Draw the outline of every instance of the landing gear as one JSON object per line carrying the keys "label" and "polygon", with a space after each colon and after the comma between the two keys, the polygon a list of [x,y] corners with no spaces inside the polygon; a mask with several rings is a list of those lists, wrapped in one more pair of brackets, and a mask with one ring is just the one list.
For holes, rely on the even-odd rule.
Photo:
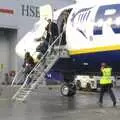
{"label": "landing gear", "polygon": [[73,83],[64,83],[61,87],[61,94],[64,96],[72,96],[76,94],[76,85]]}
{"label": "landing gear", "polygon": [[60,91],[61,89],[61,94],[64,96],[74,96],[76,93],[76,86],[74,82],[74,74],[73,73],[65,72],[64,74],[63,72],[64,78],[64,83],[62,85]]}

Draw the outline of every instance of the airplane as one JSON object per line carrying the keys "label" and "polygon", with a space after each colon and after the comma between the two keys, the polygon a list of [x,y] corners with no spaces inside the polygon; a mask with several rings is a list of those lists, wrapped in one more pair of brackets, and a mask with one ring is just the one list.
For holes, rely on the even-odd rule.
{"label": "airplane", "polygon": [[[92,0],[88,2],[88,0],[85,2],[79,2],[75,4],[61,9],[56,11],[52,14],[54,14],[53,20],[57,22],[59,26],[61,25],[62,17],[63,16],[65,11],[70,11],[70,13],[68,17],[66,29],[66,42],[65,46],[68,52],[70,57],[66,58],[59,58],[59,59],[54,65],[50,71],[56,71],[63,74],[65,83],[62,87],[61,91],[63,95],[67,96],[71,96],[75,94],[76,93],[76,89],[73,83],[72,85],[70,84],[74,82],[73,81],[76,74],[99,75],[100,71],[100,65],[103,61],[107,63],[112,67],[114,75],[118,75],[120,70],[120,1],[118,0],[108,0],[104,1],[98,0]],[[20,48],[20,44],[19,43],[16,47],[16,51],[18,55],[22,54],[19,48]],[[34,42],[37,47],[37,42],[34,40],[35,36],[33,40],[32,38],[32,42],[33,44]],[[26,47],[24,48],[32,53],[34,53],[29,49]],[[46,24],[42,27],[39,28],[45,29]],[[32,49],[36,50],[36,49],[35,45]],[[23,39],[19,42],[24,41]],[[30,48],[29,44],[28,47]],[[46,21],[42,22],[43,23]]]}

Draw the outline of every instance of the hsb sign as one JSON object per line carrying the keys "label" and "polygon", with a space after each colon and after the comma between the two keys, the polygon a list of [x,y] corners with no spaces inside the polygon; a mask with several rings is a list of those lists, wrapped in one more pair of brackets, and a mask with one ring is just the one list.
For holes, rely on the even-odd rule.
{"label": "hsb sign", "polygon": [[40,17],[39,7],[38,7],[31,5],[23,5],[21,6],[22,10],[22,16],[36,17]]}

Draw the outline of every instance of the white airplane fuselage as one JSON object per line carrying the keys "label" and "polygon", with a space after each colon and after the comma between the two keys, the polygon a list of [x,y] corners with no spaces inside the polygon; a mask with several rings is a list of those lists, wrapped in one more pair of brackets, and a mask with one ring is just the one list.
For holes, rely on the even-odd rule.
{"label": "white airplane fuselage", "polygon": [[119,72],[120,70],[120,2],[116,1],[106,1],[108,2],[104,2],[97,4],[97,3],[91,6],[89,5],[82,8],[80,8],[80,5],[76,5],[69,16],[66,30],[66,34],[67,46],[70,56],[71,55],[74,65],[77,69],[79,65],[80,67],[80,71],[84,72],[98,72],[100,67],[100,63],[104,62],[108,63],[113,68],[113,72]]}
{"label": "white airplane fuselage", "polygon": [[[95,3],[91,5],[89,4],[82,6],[82,2],[81,4],[76,4],[73,8],[68,18],[66,30],[66,48],[67,48],[69,52],[70,58],[60,58],[53,67],[52,70],[64,72],[77,72],[81,73],[94,72],[99,72],[100,70],[100,66],[101,62],[105,62],[109,64],[113,69],[113,72],[119,72],[120,70],[120,2],[118,1],[108,1],[110,2],[105,2]],[[59,16],[59,14],[55,19],[56,21]]]}

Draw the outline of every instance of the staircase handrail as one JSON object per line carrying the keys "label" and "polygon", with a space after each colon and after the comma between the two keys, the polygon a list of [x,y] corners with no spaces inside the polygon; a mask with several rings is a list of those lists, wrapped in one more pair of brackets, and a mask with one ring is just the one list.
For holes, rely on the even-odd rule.
{"label": "staircase handrail", "polygon": [[[35,69],[38,70],[36,69],[42,62],[40,62],[42,59],[44,59],[44,57],[46,57],[47,54],[49,55],[48,53],[49,53],[49,49],[51,49],[52,47],[56,43],[57,40],[59,40],[59,38],[61,38],[62,37],[62,34],[61,33],[49,47],[46,52],[41,58],[37,64],[36,65],[31,71],[26,78],[23,85],[19,89],[16,93],[12,98],[14,101],[15,97],[19,94],[19,95],[21,90],[24,90],[24,87],[26,87],[26,83],[27,83],[28,78],[30,76]],[[39,78],[40,78],[40,76],[42,77],[41,75],[45,75],[45,71],[44,74],[43,73],[44,70],[41,72],[41,75],[37,78],[37,80],[32,84],[32,86],[30,87],[23,99],[23,101],[32,90],[33,90],[38,82],[39,82]],[[51,51],[50,51],[51,52]],[[59,55],[59,54],[58,54]],[[59,56],[58,56],[59,57]]]}
{"label": "staircase handrail", "polygon": [[51,51],[51,49],[54,45],[59,39],[60,38],[62,37],[63,31],[55,40],[48,48],[46,52],[45,53],[38,62],[35,66],[27,76],[22,86],[20,87],[23,88],[26,84],[27,82],[29,77],[36,68],[39,67],[41,62],[49,52],[50,49]]}
{"label": "staircase handrail", "polygon": [[[20,73],[22,72],[24,68],[22,66],[20,69],[15,75],[12,81],[11,86],[12,88],[13,86],[16,81],[19,74]],[[34,52],[33,55],[35,54]],[[18,81],[19,81],[19,80],[18,79]]]}
{"label": "staircase handrail", "polygon": [[23,69],[23,67],[20,68],[20,69],[16,74],[12,81],[11,86],[12,87],[16,81],[17,77],[18,77],[19,73],[21,73]]}

